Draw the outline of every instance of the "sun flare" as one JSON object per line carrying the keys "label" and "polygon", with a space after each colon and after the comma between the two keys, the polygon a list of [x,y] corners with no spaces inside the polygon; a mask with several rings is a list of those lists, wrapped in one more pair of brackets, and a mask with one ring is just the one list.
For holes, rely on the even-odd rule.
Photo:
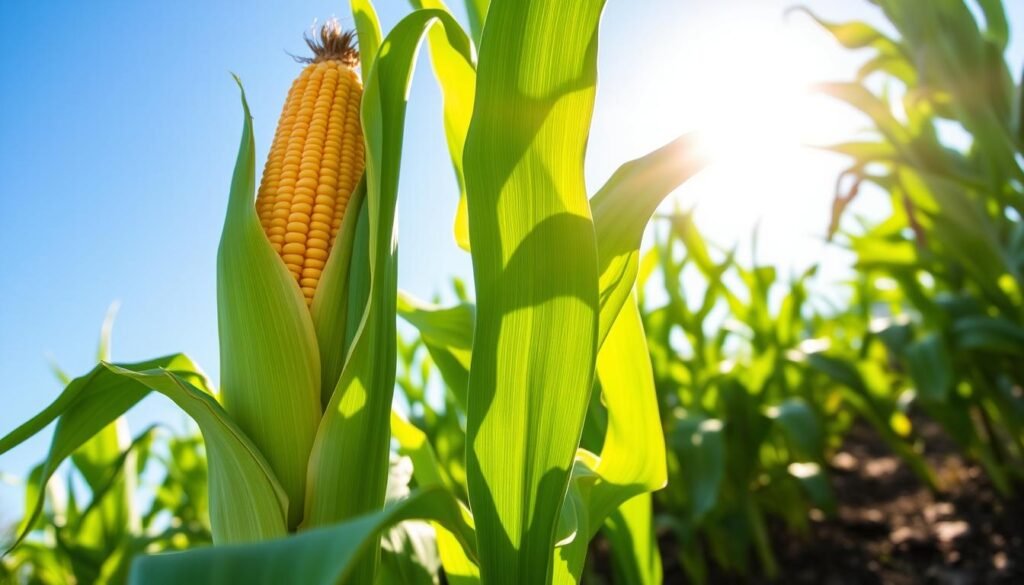
{"label": "sun flare", "polygon": [[791,258],[805,252],[807,239],[823,235],[835,175],[842,169],[843,159],[812,147],[849,140],[865,123],[855,112],[812,89],[816,83],[849,77],[847,63],[837,61],[842,52],[808,19],[795,13],[771,26],[756,18],[736,19],[703,28],[691,35],[678,35],[672,50],[681,66],[671,81],[684,113],[674,118],[682,129],[696,130],[711,165],[666,205],[687,208],[695,206],[699,226],[713,242],[728,246],[746,240],[758,225],[763,249],[773,258]]}

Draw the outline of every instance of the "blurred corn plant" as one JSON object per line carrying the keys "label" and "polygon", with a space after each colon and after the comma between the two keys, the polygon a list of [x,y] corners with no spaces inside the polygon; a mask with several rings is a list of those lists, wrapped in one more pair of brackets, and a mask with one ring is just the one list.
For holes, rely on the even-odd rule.
{"label": "blurred corn plant", "polygon": [[843,396],[794,356],[812,346],[817,323],[807,304],[807,281],[815,274],[812,268],[783,284],[774,267],[755,264],[747,268],[736,260],[737,250],[717,250],[706,242],[693,222],[693,211],[677,211],[663,217],[653,245],[642,261],[641,278],[644,322],[669,449],[669,484],[673,487],[656,494],[658,522],[678,545],[681,564],[695,582],[706,582],[709,559],[727,572],[776,574],[777,569],[765,518],[776,515],[795,531],[806,530],[809,507],[831,512],[835,506],[825,472],[828,444],[850,423],[842,409]]}
{"label": "blurred corn plant", "polygon": [[776,267],[758,263],[756,229],[752,239],[748,265],[739,260],[739,249],[720,249],[708,243],[697,229],[693,211],[676,211],[663,217],[652,247],[644,257],[640,274],[644,319],[669,450],[669,489],[655,495],[659,523],[678,544],[681,564],[696,583],[706,581],[710,562],[726,572],[775,576],[778,569],[767,529],[767,518],[778,518],[795,534],[806,534],[810,509],[832,514],[836,505],[826,473],[828,461],[849,425],[858,418],[868,421],[895,452],[901,454],[927,483],[933,475],[921,456],[902,404],[892,394],[888,362],[862,353],[869,327],[861,312],[811,290],[817,270],[814,266],[784,279]]}
{"label": "blurred corn plant", "polygon": [[[853,162],[838,182],[830,230],[856,253],[865,319],[871,319],[871,334],[863,353],[890,353],[901,378],[889,392],[899,393],[899,400],[938,421],[965,452],[982,463],[996,486],[1005,494],[1024,478],[1024,304],[1021,293],[1024,282],[1024,157],[1024,92],[1007,65],[1008,22],[1001,0],[969,2],[954,0],[942,2],[880,0],[876,3],[895,34],[891,35],[862,22],[832,23],[814,16],[846,49],[864,49],[869,56],[855,81],[824,84],[820,89],[862,111],[872,123],[865,139],[834,145],[831,150],[849,156]],[[847,207],[865,184],[880,187],[890,201],[889,215],[882,222],[843,221]]]}
{"label": "blurred corn plant", "polygon": [[[206,458],[198,436],[176,436],[155,424],[132,436],[124,416],[117,418],[74,450],[64,468],[53,472],[46,461],[34,467],[24,481],[25,514],[15,529],[28,535],[26,541],[0,561],[0,578],[9,583],[71,584],[76,583],[127,584],[130,564],[142,552],[172,551],[211,542],[206,494]],[[110,336],[116,305],[112,306],[102,329],[98,360],[110,360]],[[53,367],[56,377],[65,387],[72,381],[58,366]],[[159,478],[154,486],[143,485],[154,478]]]}
{"label": "blurred corn plant", "polygon": [[[596,88],[598,28],[604,0],[468,2],[468,35],[439,0],[423,0],[384,37],[369,0],[352,0],[365,89],[357,81],[352,37],[329,25],[310,43],[315,53],[289,94],[257,199],[252,121],[243,94],[244,126],[218,257],[218,301],[222,380],[219,394],[186,355],[174,355],[134,364],[101,363],[87,375],[73,380],[50,407],[0,440],[0,454],[58,420],[40,485],[45,485],[60,463],[152,390],[164,394],[196,421],[209,461],[210,522],[214,546],[172,555],[144,556],[133,564],[132,583],[374,583],[431,570],[425,545],[406,521],[430,521],[445,574],[451,583],[576,583],[581,579],[589,540],[610,516],[621,526],[643,521],[644,507],[628,504],[665,484],[664,446],[641,320],[633,297],[642,231],[661,200],[701,167],[686,136],[620,168],[592,199],[587,196],[582,171]],[[464,398],[465,450],[451,444],[447,457],[464,456],[462,472],[438,473],[432,445],[417,428],[391,412],[396,376],[396,205],[408,85],[424,37],[443,94],[446,135],[461,192],[454,239],[473,252],[475,306],[448,310],[419,306],[424,325],[460,338],[451,359],[465,370],[451,392]],[[417,489],[386,505],[392,434],[408,457]],[[599,453],[581,447],[580,436],[598,382],[607,422]],[[365,159],[365,175],[354,192],[344,192],[342,185]],[[38,497],[27,525],[35,523],[44,498]],[[658,581],[653,570],[641,582]]]}

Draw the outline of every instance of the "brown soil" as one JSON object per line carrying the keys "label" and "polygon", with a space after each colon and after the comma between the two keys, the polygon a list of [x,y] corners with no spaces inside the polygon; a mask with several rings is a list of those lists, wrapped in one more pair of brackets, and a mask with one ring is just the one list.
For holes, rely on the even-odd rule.
{"label": "brown soil", "polygon": [[[925,456],[945,487],[943,494],[934,494],[865,426],[855,426],[832,461],[831,475],[839,510],[831,519],[812,511],[810,535],[797,536],[787,533],[780,524],[772,526],[773,540],[780,568],[779,584],[862,585],[899,585],[930,584],[941,585],[1024,584],[1024,497],[1001,499],[978,465],[965,461],[936,425],[917,420],[927,447]],[[668,540],[662,540],[666,584],[687,583]],[[707,582],[717,585],[770,583],[762,578],[744,578],[713,571]]]}

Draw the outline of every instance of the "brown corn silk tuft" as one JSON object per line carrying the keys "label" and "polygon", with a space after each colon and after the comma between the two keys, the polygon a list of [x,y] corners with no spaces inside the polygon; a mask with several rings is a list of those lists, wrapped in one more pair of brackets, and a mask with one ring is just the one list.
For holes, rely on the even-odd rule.
{"label": "brown corn silk tuft", "polygon": [[307,64],[292,85],[285,102],[264,170],[256,202],[258,216],[272,246],[281,256],[309,305],[344,217],[351,194],[363,174],[365,164],[363,139],[359,116],[363,85],[354,69],[359,62],[352,32],[343,32],[335,20],[320,27],[318,37],[305,38],[315,56],[298,60]]}

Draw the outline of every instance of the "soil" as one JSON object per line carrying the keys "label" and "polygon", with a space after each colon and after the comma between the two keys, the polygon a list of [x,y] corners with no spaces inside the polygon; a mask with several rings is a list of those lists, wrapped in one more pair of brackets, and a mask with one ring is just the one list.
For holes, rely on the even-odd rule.
{"label": "soil", "polygon": [[[933,494],[899,458],[895,456],[866,424],[853,427],[831,462],[831,480],[839,503],[836,515],[829,517],[812,510],[810,535],[790,535],[780,523],[771,525],[772,537],[780,569],[779,584],[864,585],[939,585],[1024,584],[1024,497],[1001,498],[978,465],[964,460],[952,443],[933,422],[915,421],[924,438],[926,460],[935,469],[944,488],[941,494]],[[661,538],[666,584],[688,583],[668,539]],[[763,578],[743,578],[713,570],[707,582],[716,585],[771,583]]]}

